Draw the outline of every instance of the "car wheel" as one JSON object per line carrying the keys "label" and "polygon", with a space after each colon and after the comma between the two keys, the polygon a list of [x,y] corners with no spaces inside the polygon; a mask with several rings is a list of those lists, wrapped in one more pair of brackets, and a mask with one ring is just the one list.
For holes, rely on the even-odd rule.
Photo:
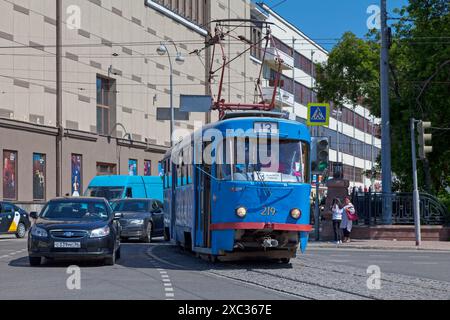
{"label": "car wheel", "polygon": [[147,227],[147,231],[146,234],[143,238],[143,242],[147,243],[151,243],[152,241],[152,223],[149,222]]}
{"label": "car wheel", "polygon": [[170,233],[169,228],[164,228],[164,239],[166,242],[170,241]]}
{"label": "car wheel", "polygon": [[121,259],[121,248],[119,247],[116,252],[116,260],[117,260]]}
{"label": "car wheel", "polygon": [[33,257],[29,256],[29,262],[30,266],[39,266],[41,263],[41,257]]}
{"label": "car wheel", "polygon": [[21,239],[25,237],[27,231],[25,225],[21,222],[20,222],[17,229],[16,236],[17,238]]}
{"label": "car wheel", "polygon": [[114,252],[111,256],[106,258],[105,261],[105,265],[110,266],[114,266],[116,261],[116,251],[114,251]]}

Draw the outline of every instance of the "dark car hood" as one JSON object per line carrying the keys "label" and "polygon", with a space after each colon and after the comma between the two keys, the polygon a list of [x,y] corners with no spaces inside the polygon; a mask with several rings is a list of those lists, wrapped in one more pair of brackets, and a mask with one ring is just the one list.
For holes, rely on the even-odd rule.
{"label": "dark car hood", "polygon": [[147,213],[137,212],[120,212],[123,214],[123,218],[121,218],[125,220],[136,219],[145,219],[151,217],[151,213],[145,212]]}
{"label": "dark car hood", "polygon": [[41,218],[36,221],[36,225],[47,230],[62,229],[67,229],[69,228],[75,230],[92,230],[105,227],[108,223],[108,221],[81,221],[53,220],[49,220]]}

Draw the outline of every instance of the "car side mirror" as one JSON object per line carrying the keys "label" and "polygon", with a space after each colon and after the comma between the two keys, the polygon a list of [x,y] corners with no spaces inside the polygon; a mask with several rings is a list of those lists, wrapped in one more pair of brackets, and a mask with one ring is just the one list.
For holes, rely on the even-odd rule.
{"label": "car side mirror", "polygon": [[31,212],[30,215],[31,218],[35,220],[39,219],[38,218],[38,213],[36,212]]}
{"label": "car side mirror", "polygon": [[114,213],[114,220],[119,220],[123,218],[124,217],[123,213]]}

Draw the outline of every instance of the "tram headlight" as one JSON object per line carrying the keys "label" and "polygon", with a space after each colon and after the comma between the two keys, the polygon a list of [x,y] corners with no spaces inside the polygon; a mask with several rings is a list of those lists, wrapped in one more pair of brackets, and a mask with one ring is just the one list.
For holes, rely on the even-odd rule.
{"label": "tram headlight", "polygon": [[247,209],[243,207],[240,207],[236,209],[236,215],[241,218],[244,218],[245,217],[247,213]]}
{"label": "tram headlight", "polygon": [[291,217],[297,220],[300,219],[301,215],[302,215],[301,210],[300,210],[296,208],[294,209],[292,209],[290,213]]}

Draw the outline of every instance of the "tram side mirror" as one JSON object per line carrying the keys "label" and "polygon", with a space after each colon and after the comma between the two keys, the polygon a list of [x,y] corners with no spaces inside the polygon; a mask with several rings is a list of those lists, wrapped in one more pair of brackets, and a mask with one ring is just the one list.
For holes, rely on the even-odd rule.
{"label": "tram side mirror", "polygon": [[36,212],[31,212],[30,215],[31,218],[35,220],[39,219],[38,218],[38,213]]}

